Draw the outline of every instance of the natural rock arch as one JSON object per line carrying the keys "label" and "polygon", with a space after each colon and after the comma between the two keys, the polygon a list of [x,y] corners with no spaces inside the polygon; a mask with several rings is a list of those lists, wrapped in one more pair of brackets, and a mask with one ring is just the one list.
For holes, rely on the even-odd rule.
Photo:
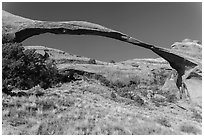
{"label": "natural rock arch", "polygon": [[60,34],[81,35],[94,35],[106,37],[119,40],[125,42],[151,50],[169,62],[170,66],[176,70],[178,74],[178,78],[176,83],[178,88],[182,87],[182,82],[184,82],[186,78],[190,75],[190,73],[195,67],[199,67],[200,70],[201,68],[201,61],[194,58],[193,58],[187,54],[182,54],[176,51],[174,51],[170,49],[160,47],[145,43],[125,34],[118,31],[113,30],[97,24],[81,21],[77,21],[55,22],[43,21],[33,20],[14,15],[9,13],[3,10],[2,14],[3,20],[2,25],[3,23],[2,30],[2,43],[17,42],[17,43],[21,42],[30,37],[41,34],[46,33]]}

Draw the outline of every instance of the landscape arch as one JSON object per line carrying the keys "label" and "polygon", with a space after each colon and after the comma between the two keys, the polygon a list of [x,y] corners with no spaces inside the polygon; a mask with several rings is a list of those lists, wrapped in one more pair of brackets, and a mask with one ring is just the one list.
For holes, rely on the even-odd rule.
{"label": "landscape arch", "polygon": [[169,62],[170,66],[176,70],[178,74],[178,76],[176,84],[179,90],[182,86],[182,83],[186,81],[185,80],[195,68],[201,67],[201,62],[187,55],[178,53],[169,49],[145,43],[130,36],[126,34],[105,27],[100,25],[88,22],[82,21],[75,21],[57,22],[43,21],[33,20],[14,15],[9,13],[3,10],[2,14],[3,20],[2,25],[2,43],[15,43],[15,42],[19,43],[30,37],[41,34],[48,33],[59,34],[82,35],[94,35],[106,37],[118,40],[148,49],[152,51],[163,58]]}

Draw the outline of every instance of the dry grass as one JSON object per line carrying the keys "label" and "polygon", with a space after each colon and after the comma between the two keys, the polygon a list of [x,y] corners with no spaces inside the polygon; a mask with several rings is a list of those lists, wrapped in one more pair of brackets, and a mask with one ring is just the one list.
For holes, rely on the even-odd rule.
{"label": "dry grass", "polygon": [[168,119],[164,117],[161,117],[156,120],[159,124],[160,124],[166,127],[171,127],[171,124]]}
{"label": "dry grass", "polygon": [[[139,104],[144,101],[144,95],[139,93],[132,99],[119,96],[116,91],[108,87],[101,85],[99,81],[77,81],[64,84],[58,87],[40,91],[46,93],[41,96],[37,96],[33,95],[28,97],[12,97],[4,95],[2,104],[3,108],[2,118],[3,122],[3,128],[4,134],[13,134],[36,135],[87,135],[138,135],[167,134],[183,134],[182,132],[186,133],[185,127],[179,131],[173,127],[169,118],[167,117],[160,118],[161,112],[157,110],[157,107],[153,106],[150,111],[148,104],[144,105]],[[196,130],[187,133],[194,134],[200,133]],[[113,98],[112,94],[113,92],[117,94]],[[43,89],[33,88],[38,91]]]}
{"label": "dry grass", "polygon": [[199,109],[192,108],[191,111],[192,111],[192,115],[191,118],[192,118],[196,121],[200,123],[202,123],[202,111],[197,110]]}
{"label": "dry grass", "polygon": [[201,128],[200,130],[197,126],[196,126],[190,123],[185,123],[187,122],[184,123],[180,125],[180,129],[181,131],[186,133],[189,134],[196,134],[194,135],[198,134],[202,134]]}

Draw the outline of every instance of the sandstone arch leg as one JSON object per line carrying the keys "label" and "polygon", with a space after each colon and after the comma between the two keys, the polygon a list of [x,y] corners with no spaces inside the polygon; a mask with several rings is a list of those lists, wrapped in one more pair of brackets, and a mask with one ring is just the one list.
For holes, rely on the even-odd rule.
{"label": "sandstone arch leg", "polygon": [[185,83],[182,83],[181,87],[180,88],[180,99],[184,100],[188,100],[191,101],[191,98],[189,92]]}

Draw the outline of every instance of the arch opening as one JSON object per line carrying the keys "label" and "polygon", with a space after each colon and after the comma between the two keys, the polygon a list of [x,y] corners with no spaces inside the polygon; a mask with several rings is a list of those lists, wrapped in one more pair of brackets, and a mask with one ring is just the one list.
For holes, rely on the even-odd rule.
{"label": "arch opening", "polygon": [[29,38],[28,38],[22,42],[24,46],[45,46],[51,48],[58,49],[64,51],[68,53],[82,56],[96,59],[102,61],[108,62],[111,60],[113,60],[117,62],[119,61],[123,61],[131,59],[140,58],[158,58],[159,56],[155,54],[151,51],[140,47],[134,46],[136,47],[130,46],[124,46],[126,43],[104,37],[88,35],[87,36],[81,35],[57,35],[49,33],[43,33],[45,34],[36,35]]}

